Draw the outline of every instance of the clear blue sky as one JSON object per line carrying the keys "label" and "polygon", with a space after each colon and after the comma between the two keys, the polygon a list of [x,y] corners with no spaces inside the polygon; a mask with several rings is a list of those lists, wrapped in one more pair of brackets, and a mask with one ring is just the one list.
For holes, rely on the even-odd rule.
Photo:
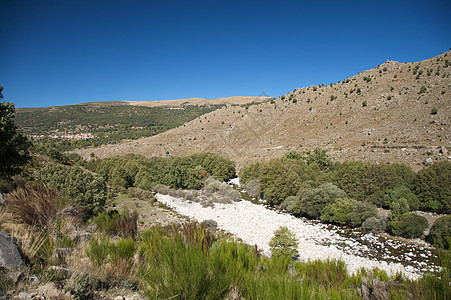
{"label": "clear blue sky", "polygon": [[33,107],[71,104],[92,101],[121,100],[161,100],[194,97],[210,98],[267,94],[276,97],[296,88],[339,81],[389,60],[404,62],[424,60],[449,50],[451,46],[451,1],[424,0],[356,1],[260,1],[211,0],[207,1],[83,0],[0,0],[0,84],[4,86],[5,100],[16,102],[16,107]]}

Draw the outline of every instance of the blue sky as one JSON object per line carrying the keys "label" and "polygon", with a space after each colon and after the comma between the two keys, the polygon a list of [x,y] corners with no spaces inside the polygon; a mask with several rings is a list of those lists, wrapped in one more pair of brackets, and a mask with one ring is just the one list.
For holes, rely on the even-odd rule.
{"label": "blue sky", "polygon": [[407,62],[423,60],[447,51],[451,46],[451,1],[384,0],[378,1],[237,1],[233,0],[185,1],[164,0],[158,1],[130,0],[117,1],[73,0],[0,0],[0,84],[4,86],[5,100],[12,101],[19,107],[35,107],[72,104],[91,101],[124,100],[162,100],[195,97],[211,98],[267,94],[276,97],[300,87],[337,82],[389,60]]}

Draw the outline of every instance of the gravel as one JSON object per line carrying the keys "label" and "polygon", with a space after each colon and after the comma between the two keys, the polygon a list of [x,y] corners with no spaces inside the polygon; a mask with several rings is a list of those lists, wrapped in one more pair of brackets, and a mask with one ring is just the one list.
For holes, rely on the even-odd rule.
{"label": "gravel", "polygon": [[[228,204],[215,203],[214,207],[203,207],[198,203],[166,195],[156,194],[157,200],[174,209],[179,213],[201,222],[205,220],[213,220],[217,222],[219,228],[229,232],[250,245],[257,245],[266,255],[270,256],[269,242],[275,230],[282,226],[286,226],[295,234],[299,241],[299,260],[304,262],[319,259],[341,259],[346,263],[349,272],[354,273],[363,267],[367,269],[379,268],[386,271],[390,276],[400,272],[412,279],[418,279],[425,270],[429,270],[428,265],[423,261],[412,261],[410,249],[405,256],[387,253],[386,247],[378,235],[370,233],[356,239],[346,238],[339,234],[339,228],[298,218],[282,212],[271,210],[262,205],[258,205],[244,200]],[[391,239],[384,242],[395,249],[402,247],[404,244]],[[431,252],[426,248],[423,254],[430,259]],[[423,244],[410,247],[428,248]],[[400,262],[406,263],[410,265],[404,265]]]}

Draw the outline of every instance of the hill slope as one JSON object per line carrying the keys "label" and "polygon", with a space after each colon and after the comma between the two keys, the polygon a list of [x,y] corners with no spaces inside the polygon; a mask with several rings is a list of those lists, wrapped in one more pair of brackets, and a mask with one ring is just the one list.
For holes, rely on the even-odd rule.
{"label": "hill slope", "polygon": [[405,162],[418,169],[428,154],[434,159],[447,159],[450,144],[451,88],[450,67],[451,53],[448,52],[422,62],[408,63],[389,61],[373,69],[365,71],[353,77],[329,86],[314,86],[297,89],[273,101],[253,106],[248,108],[228,106],[202,116],[179,127],[155,136],[117,145],[107,145],[100,148],[77,151],[86,158],[93,151],[99,158],[133,153],[149,156],[183,155],[206,151],[222,154],[237,162],[238,168],[253,161],[264,160],[280,156],[290,150],[304,151],[318,147],[326,149],[332,157],[338,160],[361,160],[384,163],[389,162]]}

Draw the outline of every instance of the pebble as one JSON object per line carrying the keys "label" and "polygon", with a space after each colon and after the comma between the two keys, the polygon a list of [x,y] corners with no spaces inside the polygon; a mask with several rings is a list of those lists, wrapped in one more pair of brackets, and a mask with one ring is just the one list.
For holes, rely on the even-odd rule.
{"label": "pebble", "polygon": [[[213,220],[217,222],[219,228],[229,232],[249,245],[256,245],[263,250],[265,255],[270,256],[269,242],[277,229],[281,226],[287,226],[295,235],[299,242],[299,260],[306,261],[320,259],[341,259],[347,264],[349,272],[354,273],[364,267],[368,269],[378,268],[384,270],[390,275],[394,275],[399,272],[412,279],[420,278],[422,271],[418,268],[406,267],[399,263],[388,262],[381,260],[374,260],[357,254],[362,251],[370,251],[368,247],[354,240],[351,242],[347,239],[327,229],[327,225],[304,220],[291,215],[271,210],[261,205],[254,204],[245,200],[228,204],[215,203],[214,207],[203,208],[199,203],[189,203],[185,200],[167,195],[156,194],[157,200],[174,209],[179,213],[201,222],[205,220]],[[353,245],[354,251],[344,251],[343,247],[336,247],[339,242]],[[367,239],[377,241],[374,235],[369,235]],[[393,249],[400,246],[393,245]],[[397,257],[389,257],[393,260]]]}

